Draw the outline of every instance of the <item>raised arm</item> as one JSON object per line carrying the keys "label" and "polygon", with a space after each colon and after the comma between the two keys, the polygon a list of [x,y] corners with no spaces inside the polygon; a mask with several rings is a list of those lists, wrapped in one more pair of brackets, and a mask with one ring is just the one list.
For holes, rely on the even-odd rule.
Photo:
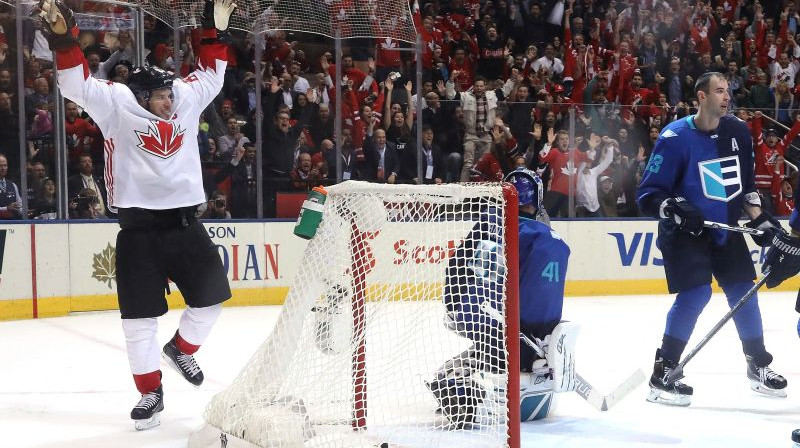
{"label": "raised arm", "polygon": [[[407,81],[405,85],[405,89],[407,93],[407,99],[408,109],[405,118],[405,122],[410,130],[413,126],[414,118],[414,112],[416,111],[416,107],[412,100],[412,90],[413,86],[411,81]],[[421,95],[421,92],[417,93]]]}
{"label": "raised arm", "polygon": [[42,31],[46,38],[51,50],[56,51],[56,66],[58,70],[58,85],[63,95],[77,104],[95,118],[102,130],[103,123],[108,123],[109,117],[114,115],[108,113],[114,103],[114,86],[111,82],[99,81],[90,75],[88,65],[76,39],[79,31],[71,10],[59,0],[45,0],[40,6],[39,16],[42,20]]}
{"label": "raised arm", "polygon": [[384,129],[388,130],[391,125],[392,121],[391,112],[391,105],[393,86],[393,81],[390,75],[385,81],[384,84],[386,88],[386,93],[384,102],[383,123]]}
{"label": "raised arm", "polygon": [[227,54],[228,44],[223,42],[227,39],[227,30],[230,17],[237,5],[231,0],[206,0],[202,18],[203,27],[201,44],[198,50],[198,68],[181,81],[174,84],[180,93],[182,86],[187,86],[194,94],[195,100],[203,109],[218,95],[223,85],[225,72],[227,65]]}

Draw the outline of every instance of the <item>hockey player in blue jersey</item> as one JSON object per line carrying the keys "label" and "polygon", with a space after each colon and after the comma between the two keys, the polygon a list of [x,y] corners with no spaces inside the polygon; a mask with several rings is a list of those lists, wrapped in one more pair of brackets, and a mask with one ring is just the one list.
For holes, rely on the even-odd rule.
{"label": "hockey player in blue jersey", "polygon": [[[523,421],[541,419],[548,415],[554,392],[575,390],[573,349],[578,330],[576,325],[561,321],[565,277],[570,250],[562,239],[548,226],[549,220],[542,206],[542,181],[535,173],[520,167],[505,178],[515,186],[519,195],[519,276],[520,280],[519,297],[520,330],[541,347],[547,355],[544,359],[537,356],[533,349],[524,344],[520,344],[521,392],[521,416]],[[504,360],[505,352],[496,344],[502,336],[502,325],[493,318],[497,314],[485,311],[487,307],[502,313],[502,281],[505,271],[501,233],[492,222],[476,225],[452,258],[445,276],[444,299],[448,313],[447,327],[473,342],[469,349],[448,361],[440,368],[429,387],[438,401],[440,409],[454,427],[459,428],[472,422],[488,391],[474,377],[491,369],[490,358]],[[562,351],[548,349],[550,340],[560,339],[563,334]]]}
{"label": "hockey player in blue jersey", "polygon": [[[800,273],[800,212],[797,208],[800,200],[800,183],[794,186],[794,208],[789,218],[790,233],[784,232],[777,232],[773,237],[770,247],[767,252],[765,260],[762,266],[762,272],[770,271],[766,283],[767,288],[773,288],[779,285],[784,281]],[[795,429],[791,436],[795,448],[800,448],[800,429]],[[798,292],[795,310],[800,314],[800,292]],[[800,336],[800,320],[798,320],[797,331]]]}
{"label": "hockey player in blue jersey", "polygon": [[[767,230],[763,236],[753,238],[761,246],[768,245],[780,226],[779,222],[762,210],[760,201],[754,185],[754,167],[752,141],[746,123],[727,114],[729,97],[727,80],[723,74],[712,72],[703,75],[696,81],[695,90],[699,104],[698,113],[672,122],[664,128],[655,145],[638,190],[638,203],[643,213],[660,219],[658,245],[662,253],[669,292],[678,294],[667,316],[661,347],[657,351],[647,401],[684,406],[690,405],[693,389],[680,381],[666,382],[668,375],[679,361],[701,312],[711,297],[711,279],[713,275],[724,291],[731,307],[752,287],[756,275],[746,243],[742,234],[704,228],[704,219],[735,226],[743,211],[751,220],[745,226]],[[747,373],[753,390],[772,396],[785,396],[786,380],[771,369],[772,355],[765,349],[761,317],[757,297],[753,297],[733,318],[746,357]]]}

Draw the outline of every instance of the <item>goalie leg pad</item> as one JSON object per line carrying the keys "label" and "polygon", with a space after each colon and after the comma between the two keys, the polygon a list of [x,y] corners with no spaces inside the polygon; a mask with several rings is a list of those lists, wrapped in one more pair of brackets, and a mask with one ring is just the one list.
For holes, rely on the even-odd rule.
{"label": "goalie leg pad", "polygon": [[531,373],[521,373],[520,378],[520,408],[521,422],[545,419],[554,407],[553,404],[555,397],[550,369],[545,366],[544,368],[536,369]]}
{"label": "goalie leg pad", "polygon": [[575,371],[575,346],[578,335],[580,331],[580,325],[573,322],[563,321],[557,325],[550,336],[548,348],[546,355],[547,363],[553,372],[554,391],[559,392],[574,391],[576,386]]}

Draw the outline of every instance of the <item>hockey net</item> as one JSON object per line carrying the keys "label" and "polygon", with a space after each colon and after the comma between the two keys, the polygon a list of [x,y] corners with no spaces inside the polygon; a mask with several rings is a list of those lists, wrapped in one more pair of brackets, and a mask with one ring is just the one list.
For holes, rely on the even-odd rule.
{"label": "hockey net", "polygon": [[[514,187],[492,184],[424,186],[392,186],[350,181],[330,187],[321,225],[310,242],[274,329],[228,389],[213,397],[205,413],[206,427],[192,435],[189,447],[220,446],[220,436],[228,446],[289,447],[516,447],[519,423],[518,313],[516,305],[517,201]],[[469,381],[456,393],[468,397],[445,410],[430,389],[443,374],[461,375],[458,365],[469,366]],[[508,322],[494,322],[480,307],[493,306]]]}
{"label": "hockey net", "polygon": [[[230,24],[232,28],[255,33],[279,30],[305,32],[317,34],[334,38],[338,27],[342,38],[371,37],[392,38],[413,43],[417,37],[408,1],[402,0],[323,0],[308,1],[290,0],[238,0]],[[139,5],[147,12],[172,27],[199,26],[204,4],[204,0],[137,0],[133,2]]]}

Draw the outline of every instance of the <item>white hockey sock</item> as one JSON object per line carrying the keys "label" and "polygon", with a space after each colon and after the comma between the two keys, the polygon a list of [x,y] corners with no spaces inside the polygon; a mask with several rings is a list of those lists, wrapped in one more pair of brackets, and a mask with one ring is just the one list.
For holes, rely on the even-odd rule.
{"label": "white hockey sock", "polygon": [[218,318],[221,313],[222,307],[221,303],[210,307],[197,308],[187,307],[183,313],[180,320],[178,332],[181,338],[190,344],[198,346],[202,345],[205,341]]}
{"label": "white hockey sock", "polygon": [[122,319],[122,325],[126,341],[127,350],[131,371],[135,375],[140,375],[156,371],[160,369],[160,346],[157,337],[157,333],[158,325],[157,318],[140,318],[138,319]]}

